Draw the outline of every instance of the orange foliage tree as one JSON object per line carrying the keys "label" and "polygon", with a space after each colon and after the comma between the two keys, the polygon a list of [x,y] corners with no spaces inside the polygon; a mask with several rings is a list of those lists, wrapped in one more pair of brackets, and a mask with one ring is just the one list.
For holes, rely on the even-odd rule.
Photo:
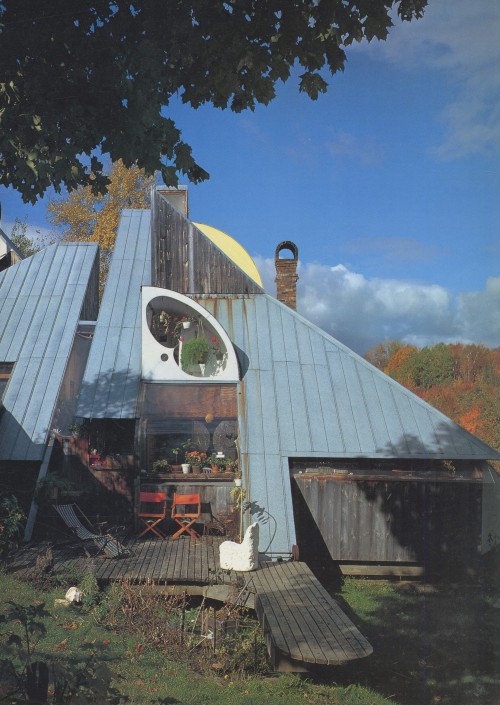
{"label": "orange foliage tree", "polygon": [[[421,349],[411,346],[396,346],[385,367],[385,372],[468,430],[496,449],[500,451],[500,348],[490,349],[484,346],[472,344],[468,345],[460,344],[448,345],[440,344]],[[383,359],[383,350],[378,346],[373,349],[375,360]]]}
{"label": "orange foliage tree", "polygon": [[121,160],[112,164],[109,175],[110,182],[104,196],[96,196],[92,194],[91,186],[79,187],[63,197],[50,201],[48,206],[49,218],[52,224],[59,228],[62,241],[98,242],[100,247],[100,285],[101,295],[106,280],[117,231],[121,211],[125,208],[145,208],[149,206],[150,198],[150,190],[155,178],[147,176],[144,171],[135,166],[127,169]]}

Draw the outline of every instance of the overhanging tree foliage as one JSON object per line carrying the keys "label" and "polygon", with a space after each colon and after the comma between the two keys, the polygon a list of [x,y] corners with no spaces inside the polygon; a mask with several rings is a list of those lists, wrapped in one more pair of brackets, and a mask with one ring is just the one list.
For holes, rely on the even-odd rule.
{"label": "overhanging tree foliage", "polygon": [[73,189],[80,185],[90,185],[94,193],[101,193],[108,181],[97,153],[109,154],[113,162],[121,158],[127,167],[135,163],[149,174],[161,169],[166,184],[174,184],[179,173],[196,183],[208,177],[168,115],[168,102],[175,94],[194,108],[206,103],[238,112],[273,100],[277,81],[287,81],[294,65],[301,68],[299,89],[314,99],[328,88],[323,75],[343,70],[346,59],[344,49],[354,41],[386,39],[394,7],[402,21],[420,17],[428,0],[136,0],[50,0],[44,4],[27,0],[0,0],[0,184],[14,186],[26,201],[33,202],[51,186]]}

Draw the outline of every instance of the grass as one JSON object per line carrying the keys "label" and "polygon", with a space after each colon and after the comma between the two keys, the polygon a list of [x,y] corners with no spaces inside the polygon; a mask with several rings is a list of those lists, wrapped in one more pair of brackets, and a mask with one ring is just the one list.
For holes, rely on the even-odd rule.
{"label": "grass", "polygon": [[[127,702],[133,705],[211,705],[230,705],[272,703],[276,705],[379,705],[390,703],[402,705],[495,705],[500,699],[495,674],[499,628],[498,600],[487,590],[469,586],[439,586],[431,589],[412,583],[393,583],[347,579],[338,598],[374,647],[374,655],[346,667],[324,670],[306,678],[297,675],[275,674],[245,677],[217,670],[207,676],[215,664],[213,654],[206,652],[206,674],[193,671],[189,661],[148,647],[146,640],[132,634],[117,623],[112,628],[99,625],[89,609],[56,607],[53,600],[64,595],[64,589],[41,591],[0,572],[0,614],[6,614],[9,599],[28,606],[43,601],[48,613],[44,620],[47,632],[36,648],[37,658],[53,664],[57,668],[83,675],[84,687],[70,703]],[[0,660],[12,655],[7,644],[7,624],[0,626]],[[0,701],[6,692],[4,686],[0,686]]]}
{"label": "grass", "polygon": [[500,691],[497,671],[500,628],[500,602],[491,589],[468,585],[450,585],[422,586],[415,583],[394,583],[348,579],[344,582],[341,597],[352,610],[355,621],[374,647],[374,655],[353,667],[345,667],[338,672],[336,681],[348,683],[353,679],[361,685],[368,685],[380,693],[405,705],[494,705],[500,701]]}
{"label": "grass", "polygon": [[[275,705],[380,705],[388,701],[367,686],[352,684],[341,686],[331,683],[316,683],[292,674],[273,674],[255,677],[238,677],[214,671],[213,675],[202,675],[193,671],[183,659],[173,660],[120,628],[111,629],[98,625],[90,612],[81,609],[56,606],[54,600],[64,595],[64,589],[39,591],[0,572],[0,614],[7,614],[10,601],[27,606],[44,602],[47,614],[43,620],[47,631],[35,649],[36,660],[47,662],[57,670],[75,675],[82,674],[82,687],[75,698],[63,702],[80,703],[114,703],[127,702],[131,705],[239,705],[245,703],[255,705],[271,702]],[[0,628],[0,659],[16,660],[12,650],[7,644],[8,631],[12,629],[12,624],[2,624]],[[0,701],[7,695],[8,690],[5,684],[0,686]],[[209,670],[213,658],[209,652],[207,656]]]}

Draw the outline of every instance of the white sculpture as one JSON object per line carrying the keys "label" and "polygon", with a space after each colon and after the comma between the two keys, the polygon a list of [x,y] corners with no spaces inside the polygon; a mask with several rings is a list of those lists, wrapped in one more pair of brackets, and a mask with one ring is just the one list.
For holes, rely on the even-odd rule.
{"label": "white sculpture", "polygon": [[220,568],[224,570],[247,571],[258,569],[259,523],[253,523],[247,529],[241,544],[231,541],[225,541],[220,544]]}

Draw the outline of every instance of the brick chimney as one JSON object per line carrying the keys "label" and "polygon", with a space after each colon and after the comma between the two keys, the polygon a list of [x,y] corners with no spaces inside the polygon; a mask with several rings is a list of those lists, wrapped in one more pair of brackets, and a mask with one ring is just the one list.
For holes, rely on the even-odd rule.
{"label": "brick chimney", "polygon": [[[275,259],[276,275],[275,282],[277,286],[277,299],[296,311],[296,283],[299,277],[296,272],[298,261],[298,248],[292,241],[283,241],[277,247],[275,253]],[[280,256],[283,251],[288,251],[292,253],[292,257],[282,257]]]}

